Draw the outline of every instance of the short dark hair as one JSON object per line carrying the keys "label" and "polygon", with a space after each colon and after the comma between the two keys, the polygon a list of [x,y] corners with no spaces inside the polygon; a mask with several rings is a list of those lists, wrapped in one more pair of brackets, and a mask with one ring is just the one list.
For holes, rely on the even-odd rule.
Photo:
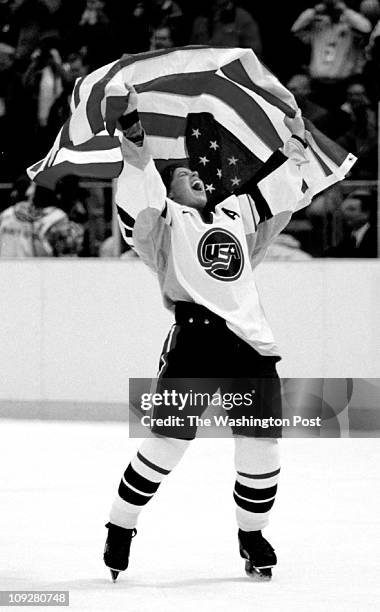
{"label": "short dark hair", "polygon": [[43,208],[51,206],[56,206],[56,197],[54,192],[50,189],[40,185],[36,185],[35,191],[33,197],[33,203],[36,208]]}
{"label": "short dark hair", "polygon": [[175,170],[179,168],[188,168],[189,166],[188,162],[184,161],[185,162],[175,162],[167,165],[160,173],[163,182],[169,195],[171,184]]}
{"label": "short dark hair", "polygon": [[375,194],[371,190],[365,189],[358,189],[349,193],[345,199],[356,199],[360,201],[362,211],[368,213],[373,213],[375,209],[375,205],[376,203],[375,198]]}

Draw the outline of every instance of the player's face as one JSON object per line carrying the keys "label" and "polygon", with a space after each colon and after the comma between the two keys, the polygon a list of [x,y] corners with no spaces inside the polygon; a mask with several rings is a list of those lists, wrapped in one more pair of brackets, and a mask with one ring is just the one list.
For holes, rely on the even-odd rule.
{"label": "player's face", "polygon": [[199,177],[198,172],[185,168],[180,167],[175,169],[171,183],[169,197],[181,205],[188,206],[197,209],[203,209],[207,202],[207,198],[203,182]]}

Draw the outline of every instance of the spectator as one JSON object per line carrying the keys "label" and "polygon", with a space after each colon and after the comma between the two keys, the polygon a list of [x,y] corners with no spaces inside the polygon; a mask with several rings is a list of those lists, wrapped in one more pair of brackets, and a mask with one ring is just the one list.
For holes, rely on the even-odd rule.
{"label": "spectator", "polygon": [[313,85],[318,95],[317,101],[327,108],[341,103],[347,78],[361,73],[365,61],[364,52],[364,43],[371,30],[371,24],[367,18],[347,7],[345,3],[338,0],[326,0],[313,8],[309,8],[300,15],[292,27],[292,32],[311,47],[310,75],[314,81]]}
{"label": "spectator", "polygon": [[185,25],[183,12],[179,5],[173,0],[152,0],[151,5],[151,14],[150,16],[152,29],[161,26],[169,26],[176,46],[178,45],[185,44],[186,40],[185,33]]}
{"label": "spectator", "polygon": [[354,81],[347,88],[346,102],[342,105],[342,110],[348,113],[351,119],[351,125],[346,134],[338,139],[339,144],[359,158],[352,170],[348,178],[355,180],[377,179],[377,150],[378,146],[377,123],[375,112],[371,109],[364,85],[359,81]]}
{"label": "spectator", "polygon": [[308,209],[306,216],[311,225],[311,230],[309,238],[309,251],[313,257],[322,257],[326,249],[335,241],[336,233],[336,211],[339,209],[343,199],[341,184],[339,183],[327,189],[313,198],[313,200]]}
{"label": "spectator", "polygon": [[54,192],[45,188],[31,184],[26,193],[27,200],[19,202],[3,211],[0,216],[0,257],[12,258],[35,257],[45,257],[74,256],[78,254],[82,246],[83,236],[83,230],[79,225],[69,220],[67,214],[57,207]]}
{"label": "spectator", "polygon": [[75,223],[83,229],[83,236],[82,247],[78,252],[78,256],[83,257],[87,257],[92,255],[90,242],[89,221],[89,213],[88,209],[90,194],[88,190],[80,187],[79,178],[73,175],[67,175],[58,181],[55,192],[58,206],[66,213],[70,221]]}
{"label": "spectator", "polygon": [[193,25],[191,37],[191,43],[196,44],[209,44],[218,46],[239,47],[243,47],[252,48],[257,55],[261,55],[262,49],[261,37],[258,26],[251,15],[244,9],[236,5],[236,0],[214,0],[213,9],[209,16],[201,15],[195,18]]}
{"label": "spectator", "polygon": [[349,128],[350,122],[348,114],[341,110],[333,111],[328,111],[311,100],[311,80],[309,76],[305,74],[295,74],[287,84],[287,88],[293,93],[297,103],[301,110],[304,117],[308,119],[320,130],[334,140]]}
{"label": "spectator", "polygon": [[11,207],[19,202],[23,201],[27,198],[26,194],[28,189],[30,185],[30,180],[27,174],[22,174],[17,178],[12,187],[9,197],[9,203],[4,207],[2,207],[1,211],[4,208],[8,208],[9,204]]}
{"label": "spectator", "polygon": [[23,81],[27,102],[27,113],[29,120],[29,136],[36,144],[36,148],[34,152],[34,160],[36,155],[40,157],[46,153],[49,143],[48,138],[47,127],[50,110],[57,99],[62,93],[64,87],[65,75],[60,56],[55,46],[55,40],[48,38],[42,40],[39,47],[33,52],[30,64],[23,77]]}
{"label": "spectator", "polygon": [[14,68],[15,48],[0,42],[0,181],[13,181],[18,174],[22,171],[22,164],[23,152],[20,152],[20,146],[15,134],[15,124],[22,133],[23,131],[23,122],[21,108],[21,82]]}
{"label": "spectator", "polygon": [[63,86],[63,90],[60,96],[56,99],[51,108],[49,113],[47,125],[47,138],[49,142],[49,147],[53,145],[54,140],[62,126],[70,115],[70,102],[72,93],[76,80],[84,76],[88,73],[88,66],[84,57],[79,53],[71,53],[63,66],[64,70]]}
{"label": "spectator", "polygon": [[0,42],[7,44],[13,47],[17,41],[17,40],[13,31],[12,28],[13,19],[12,2],[11,0],[0,0]]}
{"label": "spectator", "polygon": [[380,99],[380,20],[378,20],[371,34],[368,46],[366,50],[367,60],[363,72],[363,78],[370,98],[373,103],[377,103]]}
{"label": "spectator", "polygon": [[376,225],[371,222],[371,217],[375,209],[375,202],[370,191],[356,191],[352,193],[342,202],[340,210],[344,226],[344,232],[342,240],[335,246],[328,249],[325,253],[325,257],[368,258],[377,257],[377,236]]}
{"label": "spectator", "polygon": [[159,26],[153,30],[153,31],[150,43],[150,50],[155,50],[172,48],[174,45],[171,30],[169,26]]}
{"label": "spectator", "polygon": [[137,53],[146,51],[149,49],[152,26],[151,23],[150,6],[146,0],[135,0],[132,4],[128,3],[122,3],[118,5],[118,10],[115,21],[115,30],[118,48],[118,55],[125,53]]}
{"label": "spectator", "polygon": [[117,42],[114,35],[112,25],[105,11],[105,4],[104,0],[87,0],[85,8],[80,18],[79,22],[71,34],[71,50],[79,51],[87,56],[91,71],[107,63],[117,59]]}
{"label": "spectator", "polygon": [[14,65],[14,61],[15,49],[12,47],[3,43],[0,43],[0,118],[6,115],[9,98],[8,87],[14,73],[13,67]]}
{"label": "spectator", "polygon": [[12,3],[13,13],[11,20],[11,26],[17,38],[16,43],[16,58],[19,62],[21,66],[28,61],[34,50],[39,44],[41,37],[52,36],[57,36],[59,32],[55,11],[57,7],[55,2],[52,7],[51,0],[19,0]]}

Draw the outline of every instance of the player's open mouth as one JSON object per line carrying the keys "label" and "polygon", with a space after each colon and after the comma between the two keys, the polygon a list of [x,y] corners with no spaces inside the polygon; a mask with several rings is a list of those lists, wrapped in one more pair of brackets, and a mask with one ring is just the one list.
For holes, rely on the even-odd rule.
{"label": "player's open mouth", "polygon": [[191,187],[194,191],[196,191],[200,192],[204,190],[204,186],[202,181],[199,179],[197,179],[192,182]]}

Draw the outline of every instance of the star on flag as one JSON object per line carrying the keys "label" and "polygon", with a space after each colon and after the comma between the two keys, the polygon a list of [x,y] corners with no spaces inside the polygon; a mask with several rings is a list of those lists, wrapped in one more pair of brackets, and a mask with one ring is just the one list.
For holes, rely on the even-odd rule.
{"label": "star on flag", "polygon": [[239,192],[255,170],[261,167],[261,162],[256,162],[252,153],[244,149],[243,145],[208,113],[195,113],[189,115],[187,119],[186,146],[191,168],[198,170],[200,177],[203,182],[206,195],[209,203],[214,204],[222,201],[231,194]]}

